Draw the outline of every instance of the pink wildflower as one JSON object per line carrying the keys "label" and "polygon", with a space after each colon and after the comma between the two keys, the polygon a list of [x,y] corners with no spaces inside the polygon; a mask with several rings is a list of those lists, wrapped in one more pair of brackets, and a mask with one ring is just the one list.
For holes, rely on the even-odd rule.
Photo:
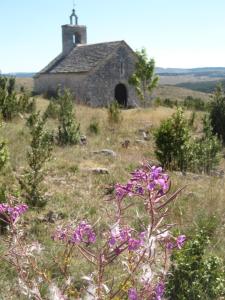
{"label": "pink wildflower", "polygon": [[169,241],[168,243],[167,241],[166,248],[170,250],[177,248],[177,249],[181,249],[183,247],[186,240],[186,236],[185,235],[181,235],[177,237],[175,242]]}
{"label": "pink wildflower", "polygon": [[128,291],[128,299],[131,300],[138,300],[138,296],[137,291],[135,288],[130,288]]}
{"label": "pink wildflower", "polygon": [[84,243],[88,244],[91,243],[95,243],[96,239],[96,236],[92,226],[85,221],[81,221],[77,226],[75,229],[70,225],[64,228],[60,227],[56,230],[53,236],[53,240],[57,240],[69,243],[75,244]]}
{"label": "pink wildflower", "polygon": [[162,300],[162,298],[165,292],[165,286],[164,282],[160,281],[162,282],[160,282],[156,285],[155,290],[156,300]]}
{"label": "pink wildflower", "polygon": [[91,226],[85,221],[81,221],[73,233],[70,242],[73,243],[79,243],[81,242],[89,244],[90,243],[94,243],[96,240],[96,236]]}
{"label": "pink wildflower", "polygon": [[0,214],[4,215],[3,216],[3,220],[5,216],[7,218],[6,222],[15,223],[21,215],[25,213],[27,211],[28,207],[26,204],[19,204],[15,206],[10,206],[9,204],[5,204],[4,203],[0,204]]}
{"label": "pink wildflower", "polygon": [[176,244],[178,249],[181,249],[183,247],[186,240],[186,236],[185,235],[181,235],[177,237]]}
{"label": "pink wildflower", "polygon": [[127,226],[123,228],[120,228],[118,223],[112,228],[111,233],[111,235],[108,241],[110,247],[115,247],[114,251],[119,254],[120,254],[122,249],[121,250],[122,245],[127,245],[129,251],[133,251],[137,250],[143,245],[145,236],[145,232],[137,235],[133,229]]}

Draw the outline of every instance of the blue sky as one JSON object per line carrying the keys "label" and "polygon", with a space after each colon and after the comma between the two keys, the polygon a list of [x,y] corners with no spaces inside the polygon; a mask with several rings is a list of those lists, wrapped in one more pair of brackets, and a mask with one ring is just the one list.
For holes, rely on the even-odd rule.
{"label": "blue sky", "polygon": [[[76,0],[76,8],[80,25],[88,25],[88,43],[93,43],[123,39],[135,50],[145,46],[150,57],[154,58],[158,67],[182,67],[225,66],[225,0]],[[37,71],[44,67],[48,62],[61,52],[61,25],[68,23],[72,7],[73,0],[0,0],[0,71],[5,72],[24,72]]]}

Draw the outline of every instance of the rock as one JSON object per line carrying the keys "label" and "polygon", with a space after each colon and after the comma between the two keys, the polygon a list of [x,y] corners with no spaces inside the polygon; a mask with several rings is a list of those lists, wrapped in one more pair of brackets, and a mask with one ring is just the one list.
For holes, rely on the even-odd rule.
{"label": "rock", "polygon": [[91,169],[92,173],[97,174],[109,174],[109,173],[108,169],[104,168],[95,168]]}
{"label": "rock", "polygon": [[137,131],[141,134],[146,131],[144,130],[146,129],[141,128]]}
{"label": "rock", "polygon": [[149,141],[150,139],[149,134],[146,132],[141,133],[143,134],[143,138],[145,141]]}
{"label": "rock", "polygon": [[80,144],[83,145],[87,145],[87,137],[85,135],[81,135],[80,138]]}
{"label": "rock", "polygon": [[220,170],[219,175],[220,178],[224,178],[225,173],[224,170]]}
{"label": "rock", "polygon": [[215,177],[224,178],[224,170],[211,170],[210,175]]}
{"label": "rock", "polygon": [[108,149],[104,149],[97,151],[93,151],[94,154],[102,154],[108,156],[116,157],[116,153],[112,150]]}
{"label": "rock", "polygon": [[146,145],[146,141],[144,140],[136,139],[135,142],[139,144]]}
{"label": "rock", "polygon": [[128,148],[130,144],[130,140],[125,140],[125,141],[121,143],[121,146],[126,149]]}
{"label": "rock", "polygon": [[65,215],[64,214],[60,212],[61,213],[52,212],[54,211],[50,211],[40,220],[43,222],[51,223],[55,223],[57,220],[61,220],[65,218]]}

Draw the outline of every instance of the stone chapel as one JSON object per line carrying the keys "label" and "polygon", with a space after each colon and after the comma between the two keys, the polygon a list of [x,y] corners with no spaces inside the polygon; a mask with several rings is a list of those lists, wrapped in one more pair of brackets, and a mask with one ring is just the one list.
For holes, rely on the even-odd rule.
{"label": "stone chapel", "polygon": [[128,84],[128,80],[133,73],[135,68],[136,56],[135,52],[131,49],[125,41],[120,41],[106,42],[94,44],[87,44],[87,27],[78,24],[78,18],[73,8],[69,24],[62,26],[62,52],[42,70],[34,76],[34,92],[39,94],[50,93],[56,93],[59,86],[63,89],[68,88],[73,94],[77,102],[86,104],[94,107],[101,106],[106,106],[111,102],[115,100],[123,107],[130,107],[137,106],[138,102],[138,98],[134,88]]}

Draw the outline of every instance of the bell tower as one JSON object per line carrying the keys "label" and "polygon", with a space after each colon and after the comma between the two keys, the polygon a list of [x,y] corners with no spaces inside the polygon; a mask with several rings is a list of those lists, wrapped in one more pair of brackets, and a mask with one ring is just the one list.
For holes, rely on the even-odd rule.
{"label": "bell tower", "polygon": [[63,47],[62,51],[64,55],[66,55],[75,47],[79,44],[86,44],[87,42],[87,30],[86,26],[80,25],[78,25],[78,17],[76,13],[74,8],[70,17],[70,24],[64,25],[62,25],[62,41]]}

